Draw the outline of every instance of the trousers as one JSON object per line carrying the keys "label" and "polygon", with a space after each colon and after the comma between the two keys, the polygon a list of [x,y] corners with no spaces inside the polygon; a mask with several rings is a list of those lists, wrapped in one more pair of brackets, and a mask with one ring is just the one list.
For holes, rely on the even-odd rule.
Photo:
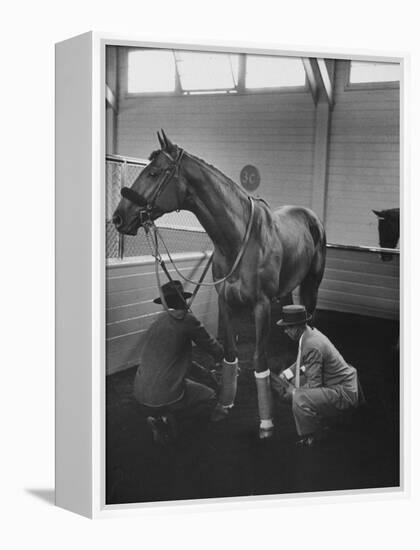
{"label": "trousers", "polygon": [[340,386],[330,388],[326,387],[314,388],[300,388],[295,390],[292,399],[292,408],[297,431],[300,436],[308,435],[317,432],[322,428],[323,420],[337,416],[343,411],[357,407],[358,403],[358,392],[357,385],[353,388],[348,388]]}
{"label": "trousers", "polygon": [[216,392],[211,388],[203,384],[194,381],[187,378],[184,381],[184,390],[183,397],[174,403],[165,406],[155,407],[139,404],[142,411],[146,416],[153,416],[155,417],[169,414],[173,414],[177,418],[181,420],[194,417],[196,419],[207,419],[211,414],[217,403]]}

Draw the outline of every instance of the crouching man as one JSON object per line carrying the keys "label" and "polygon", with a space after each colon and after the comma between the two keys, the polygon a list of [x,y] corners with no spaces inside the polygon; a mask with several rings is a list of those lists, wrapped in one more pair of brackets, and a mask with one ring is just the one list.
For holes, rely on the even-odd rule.
{"label": "crouching man", "polygon": [[219,362],[223,359],[223,348],[206,330],[200,322],[188,309],[186,301],[192,294],[184,291],[180,281],[171,281],[161,287],[161,297],[155,299],[153,303],[165,305],[165,310],[149,328],[144,339],[140,360],[134,383],[134,396],[146,418],[156,443],[164,444],[177,436],[177,419],[190,419],[206,421],[210,419],[221,420],[227,413],[217,403],[216,395],[217,381],[210,371],[205,369],[192,361],[192,342]]}
{"label": "crouching man", "polygon": [[298,434],[300,438],[298,444],[306,446],[310,446],[323,437],[323,427],[328,420],[339,415],[345,410],[357,407],[359,403],[359,388],[357,372],[355,368],[347,363],[328,338],[318,330],[311,327],[307,324],[311,317],[306,311],[305,307],[300,305],[283,306],[282,317],[277,323],[293,341],[298,342],[298,354],[297,361],[289,368],[285,370],[279,375],[272,374],[272,389],[282,398],[291,401],[293,413]]}

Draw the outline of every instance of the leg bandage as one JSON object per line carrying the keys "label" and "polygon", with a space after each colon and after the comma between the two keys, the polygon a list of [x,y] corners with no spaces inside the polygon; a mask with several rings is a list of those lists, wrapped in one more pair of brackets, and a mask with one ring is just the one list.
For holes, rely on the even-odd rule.
{"label": "leg bandage", "polygon": [[233,407],[236,395],[237,387],[238,363],[237,357],[234,362],[229,362],[224,359],[222,374],[221,389],[219,399],[219,403],[224,407],[229,408]]}
{"label": "leg bandage", "polygon": [[266,371],[260,372],[255,372],[256,383],[257,389],[258,405],[260,420],[260,428],[267,430],[273,428],[273,423],[272,414],[273,409],[270,379],[270,371],[268,368]]}

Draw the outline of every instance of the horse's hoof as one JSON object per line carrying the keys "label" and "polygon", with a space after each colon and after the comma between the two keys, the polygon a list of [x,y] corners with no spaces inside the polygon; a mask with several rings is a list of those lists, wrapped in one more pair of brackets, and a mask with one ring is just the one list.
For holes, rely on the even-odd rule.
{"label": "horse's hoof", "polygon": [[268,439],[272,437],[273,436],[274,430],[273,428],[261,428],[260,426],[259,431],[259,439]]}

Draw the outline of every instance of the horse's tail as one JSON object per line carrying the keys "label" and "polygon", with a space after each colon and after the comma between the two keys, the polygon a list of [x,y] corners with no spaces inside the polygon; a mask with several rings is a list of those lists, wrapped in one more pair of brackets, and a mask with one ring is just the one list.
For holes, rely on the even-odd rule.
{"label": "horse's tail", "polygon": [[326,251],[326,233],[323,224],[315,214],[311,212],[311,214],[308,218],[308,222],[309,230],[311,234],[314,244],[315,248],[320,251]]}
{"label": "horse's tail", "polygon": [[309,313],[314,314],[317,302],[318,290],[324,273],[326,260],[326,234],[323,225],[317,216],[312,212],[308,210],[307,217],[308,227],[314,243],[314,252],[311,264],[308,272],[300,285],[300,302],[305,305]]}

